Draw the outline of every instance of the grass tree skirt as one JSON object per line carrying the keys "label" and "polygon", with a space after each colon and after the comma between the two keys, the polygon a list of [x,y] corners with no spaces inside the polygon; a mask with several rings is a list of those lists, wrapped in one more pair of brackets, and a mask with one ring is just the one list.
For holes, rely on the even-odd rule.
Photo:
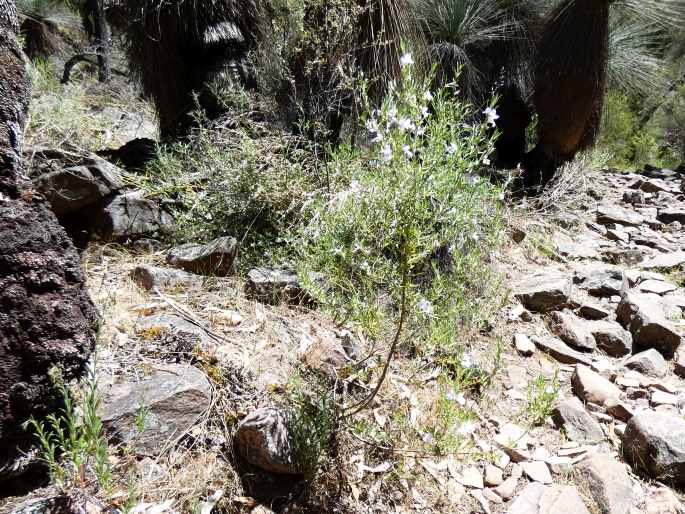
{"label": "grass tree skirt", "polygon": [[17,40],[18,28],[14,1],[0,0],[0,489],[5,490],[1,482],[18,471],[14,458],[34,441],[31,433],[22,429],[21,424],[31,416],[44,416],[59,406],[59,395],[50,376],[52,370],[59,370],[66,381],[81,376],[94,345],[94,335],[97,323],[97,312],[86,291],[78,253],[45,201],[28,188],[29,184],[22,176],[20,159],[21,133],[26,118],[29,89],[24,60]]}

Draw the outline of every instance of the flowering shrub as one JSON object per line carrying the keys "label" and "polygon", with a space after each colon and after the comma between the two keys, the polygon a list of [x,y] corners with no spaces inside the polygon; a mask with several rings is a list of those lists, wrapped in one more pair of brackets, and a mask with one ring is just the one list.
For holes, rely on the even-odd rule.
{"label": "flowering shrub", "polygon": [[412,342],[448,347],[456,343],[460,326],[479,317],[482,296],[491,278],[483,258],[496,242],[501,224],[499,203],[501,191],[477,175],[479,167],[488,163],[496,135],[490,127],[497,118],[494,101],[483,111],[484,122],[474,108],[460,99],[448,88],[432,93],[429,88],[430,78],[418,80],[413,77],[411,55],[402,57],[403,81],[394,86],[380,107],[367,112],[363,122],[372,147],[357,149],[345,146],[335,153],[326,170],[332,187],[314,197],[308,204],[309,215],[303,236],[303,277],[313,271],[321,273],[324,280],[309,285],[320,301],[338,315],[362,324],[373,336],[385,335],[394,320],[398,332],[409,325],[418,337]]}

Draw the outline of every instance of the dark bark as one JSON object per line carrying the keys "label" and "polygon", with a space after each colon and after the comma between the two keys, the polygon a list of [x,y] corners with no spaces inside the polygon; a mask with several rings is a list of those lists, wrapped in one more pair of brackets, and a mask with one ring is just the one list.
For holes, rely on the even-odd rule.
{"label": "dark bark", "polygon": [[49,375],[50,370],[59,369],[66,380],[80,377],[94,345],[97,314],[85,288],[78,255],[71,242],[44,200],[33,191],[21,168],[21,133],[26,120],[30,87],[26,72],[25,60],[17,39],[18,27],[14,0],[0,0],[0,485],[13,469],[12,462],[17,453],[32,444],[34,437],[20,426],[32,415],[39,417],[55,410],[61,400]]}
{"label": "dark bark", "polygon": [[98,78],[100,82],[108,82],[110,75],[110,61],[111,45],[110,40],[111,36],[109,26],[105,17],[105,13],[104,0],[87,0],[85,7],[84,25],[87,32],[91,38],[97,55],[99,70]]}

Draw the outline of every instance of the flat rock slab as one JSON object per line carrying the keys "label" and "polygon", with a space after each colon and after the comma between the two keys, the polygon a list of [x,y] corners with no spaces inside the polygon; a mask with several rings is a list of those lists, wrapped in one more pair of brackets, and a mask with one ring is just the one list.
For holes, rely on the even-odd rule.
{"label": "flat rock slab", "polygon": [[653,298],[644,294],[624,293],[617,309],[617,320],[632,333],[634,343],[637,347],[646,348],[655,348],[667,358],[671,358],[681,343],[682,338],[672,322],[667,319],[662,304]]}
{"label": "flat rock slab", "polygon": [[677,286],[673,284],[664,281],[654,280],[645,280],[638,285],[638,290],[645,293],[650,293],[662,295],[667,293],[672,292],[677,290]]}
{"label": "flat rock slab", "polygon": [[548,465],[542,461],[531,461],[529,462],[522,462],[521,465],[524,473],[531,481],[547,484],[552,484],[552,477]]}
{"label": "flat rock slab", "polygon": [[583,482],[603,514],[629,514],[636,503],[632,482],[625,465],[619,462],[609,455],[603,454],[593,454],[583,461],[574,469],[576,479]]}
{"label": "flat rock slab", "polygon": [[636,471],[641,471],[656,479],[673,483],[681,487],[685,486],[685,420],[679,416],[653,411],[645,411],[635,414],[627,424],[623,440],[623,452],[626,459]]}
{"label": "flat rock slab", "polygon": [[203,372],[193,366],[179,365],[167,365],[155,370],[153,374],[138,382],[126,381],[100,385],[102,400],[98,413],[102,419],[104,428],[112,441],[116,443],[131,443],[139,455],[158,456],[166,447],[184,434],[209,408],[211,397],[211,385]]}
{"label": "flat rock slab", "polygon": [[139,265],[131,271],[131,277],[134,282],[141,287],[147,290],[151,290],[155,288],[163,289],[168,288],[177,288],[198,289],[202,288],[203,282],[203,277],[176,269],[144,265]]}
{"label": "flat rock slab", "polygon": [[575,487],[561,485],[547,486],[540,483],[532,483],[525,487],[519,495],[512,503],[507,510],[507,514],[557,514],[562,513],[585,514],[589,514],[588,510]]}
{"label": "flat rock slab", "polygon": [[592,264],[583,267],[575,272],[573,276],[573,281],[578,287],[587,291],[590,295],[601,297],[609,297],[620,294],[623,288],[624,276],[623,270],[620,267],[611,265]]}
{"label": "flat rock slab", "polygon": [[237,268],[238,244],[235,238],[226,236],[214,240],[206,244],[188,243],[171,249],[167,255],[167,262],[173,266],[195,273],[218,276],[226,276],[234,274]]}
{"label": "flat rock slab", "polygon": [[645,218],[641,215],[632,210],[622,208],[615,205],[600,205],[597,210],[596,219],[597,223],[604,225],[615,225],[634,226],[638,227],[644,223]]}
{"label": "flat rock slab", "polygon": [[601,427],[594,417],[589,414],[580,400],[574,397],[566,400],[557,405],[551,415],[558,429],[562,429],[568,439],[581,443],[595,443],[605,440],[605,435]]}
{"label": "flat rock slab", "polygon": [[612,321],[604,320],[594,321],[589,323],[590,330],[595,339],[597,347],[609,355],[615,357],[621,357],[632,353],[633,341],[631,333],[623,328],[619,323]]}
{"label": "flat rock slab", "polygon": [[685,252],[682,251],[676,252],[658,255],[641,264],[641,267],[648,270],[651,269],[663,269],[668,270],[679,267],[685,263]]}
{"label": "flat rock slab", "polygon": [[623,364],[626,368],[634,370],[646,375],[658,378],[663,377],[667,374],[668,370],[667,362],[659,352],[653,349],[650,349],[634,355]]}
{"label": "flat rock slab", "polygon": [[591,352],[597,348],[594,336],[592,332],[590,323],[576,316],[572,312],[565,311],[563,312],[552,312],[550,316],[550,330],[563,341],[572,347],[578,350]]}
{"label": "flat rock slab", "polygon": [[592,361],[587,355],[572,349],[562,341],[556,338],[550,337],[545,338],[534,336],[531,339],[540,350],[548,354],[558,361],[564,364],[576,364],[580,363],[588,366],[592,366]]}
{"label": "flat rock slab", "polygon": [[185,337],[191,338],[194,344],[199,344],[209,339],[206,333],[202,328],[178,316],[171,314],[156,314],[137,319],[136,328],[137,332],[153,336],[159,333],[166,333],[179,334]]}
{"label": "flat rock slab", "polygon": [[525,279],[517,284],[514,288],[513,293],[528,310],[535,312],[548,312],[561,309],[567,306],[570,302],[570,296],[572,288],[572,284],[568,277],[561,275],[535,275]]}

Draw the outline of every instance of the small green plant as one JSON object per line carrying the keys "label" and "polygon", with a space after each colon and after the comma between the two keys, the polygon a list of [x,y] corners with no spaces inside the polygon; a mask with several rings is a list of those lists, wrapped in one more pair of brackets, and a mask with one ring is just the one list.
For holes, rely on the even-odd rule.
{"label": "small green plant", "polygon": [[539,376],[529,384],[528,393],[528,404],[524,415],[532,425],[541,425],[551,414],[557,401],[559,389],[558,374],[556,370],[552,377],[548,378],[543,375]]}
{"label": "small green plant", "polygon": [[137,409],[135,420],[135,424],[138,434],[142,434],[146,428],[148,413],[149,415],[149,407],[145,403],[144,399],[141,399],[138,410]]}
{"label": "small green plant", "polygon": [[111,484],[112,476],[108,457],[108,446],[104,435],[102,422],[97,412],[101,400],[98,390],[94,366],[90,366],[85,383],[81,385],[77,393],[81,403],[77,404],[74,396],[57,371],[51,375],[62,396],[64,406],[58,415],[52,414],[48,415],[45,422],[32,418],[25,424],[25,428],[33,427],[42,448],[42,458],[47,462],[54,482],[61,486],[72,484],[83,486],[87,484],[90,474],[94,474],[101,488],[108,490]]}
{"label": "small green plant", "polygon": [[287,425],[296,468],[302,472],[306,479],[310,480],[314,478],[325,455],[329,448],[334,431],[336,413],[333,395],[329,389],[322,384],[315,383],[308,386],[308,391],[299,376],[294,378],[291,384],[286,412]]}

